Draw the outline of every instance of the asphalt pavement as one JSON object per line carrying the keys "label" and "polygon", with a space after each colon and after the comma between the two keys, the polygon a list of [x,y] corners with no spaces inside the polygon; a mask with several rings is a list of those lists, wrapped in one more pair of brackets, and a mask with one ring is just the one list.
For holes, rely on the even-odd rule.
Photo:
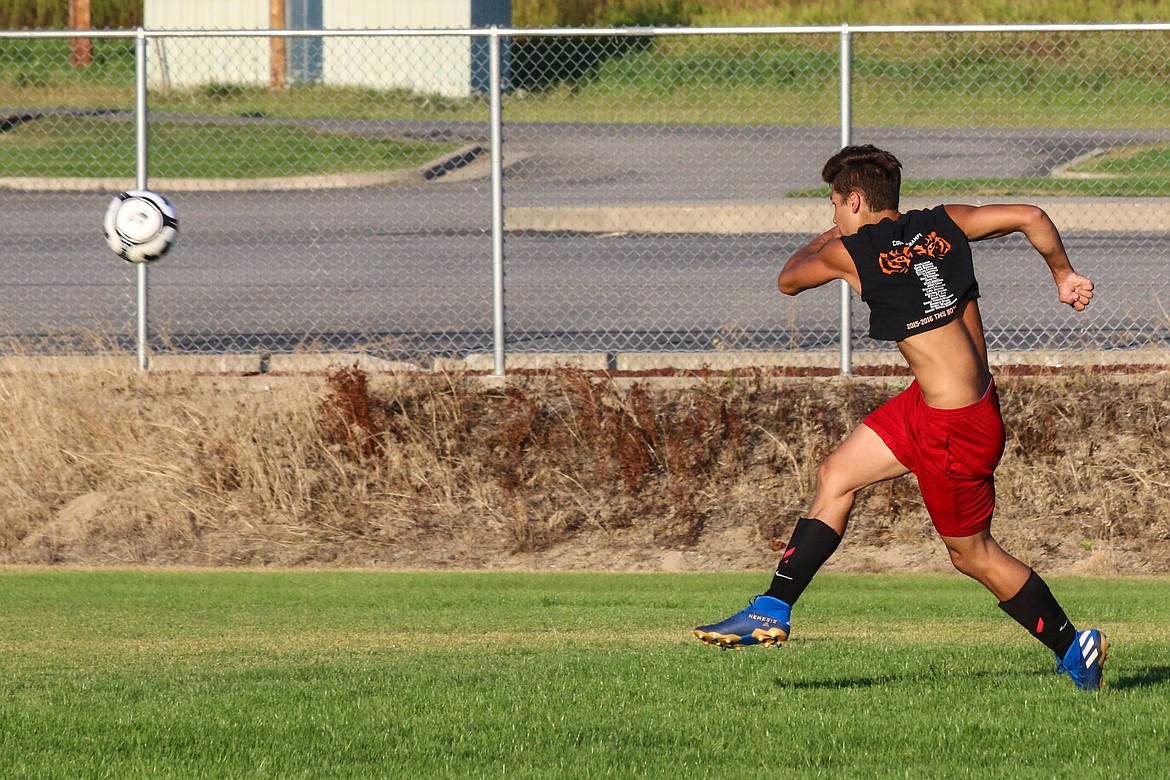
{"label": "asphalt pavement", "polygon": [[[837,148],[835,128],[507,125],[505,139],[505,206],[509,350],[635,352],[830,348],[835,341],[837,292],[827,289],[789,300],[774,291],[775,274],[784,258],[830,221],[827,198],[791,198],[787,194],[817,187],[821,162]],[[287,350],[307,342],[342,348],[380,338],[410,350],[465,354],[492,350],[489,157],[480,153],[470,164],[427,182],[417,170],[389,181],[357,177],[294,177],[223,184],[151,180],[150,186],[171,195],[181,214],[181,240],[173,254],[150,270],[152,327],[161,342],[196,351]],[[1099,279],[1099,298],[1090,315],[1072,319],[1060,306],[1046,306],[1046,271],[1020,241],[991,242],[978,250],[987,319],[997,348],[1131,349],[1161,343],[1165,336],[1170,203],[1160,199],[1033,199],[1060,225],[1079,269]],[[130,181],[0,181],[0,228],[7,250],[0,334],[40,338],[79,329],[125,332],[134,310],[134,270],[113,259],[100,240],[100,220],[109,194]],[[896,150],[909,176],[936,178],[1044,176],[1111,143],[1166,140],[1170,133],[858,129],[854,137]],[[365,125],[363,132],[409,134],[480,144],[484,127],[457,124],[383,123]]]}

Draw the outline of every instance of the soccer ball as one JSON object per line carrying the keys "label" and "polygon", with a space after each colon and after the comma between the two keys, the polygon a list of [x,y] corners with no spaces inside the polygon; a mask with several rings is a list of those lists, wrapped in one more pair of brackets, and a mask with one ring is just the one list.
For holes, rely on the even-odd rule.
{"label": "soccer ball", "polygon": [[171,203],[163,196],[153,191],[136,189],[121,193],[110,202],[104,218],[104,234],[109,247],[121,258],[132,263],[148,263],[158,260],[168,252],[177,240],[178,228],[178,215]]}

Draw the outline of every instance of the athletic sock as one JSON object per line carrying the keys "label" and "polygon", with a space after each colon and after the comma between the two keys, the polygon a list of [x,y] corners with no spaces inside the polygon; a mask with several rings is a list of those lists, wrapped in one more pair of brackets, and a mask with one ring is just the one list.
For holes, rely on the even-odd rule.
{"label": "athletic sock", "polygon": [[999,603],[999,607],[1055,653],[1059,658],[1063,657],[1075,640],[1076,630],[1044,581],[1036,572],[1032,571],[1030,577],[1018,593],[1010,599]]}
{"label": "athletic sock", "polygon": [[785,552],[779,562],[770,586],[764,595],[776,598],[793,606],[823,563],[829,559],[841,541],[841,537],[829,526],[816,518],[799,518]]}

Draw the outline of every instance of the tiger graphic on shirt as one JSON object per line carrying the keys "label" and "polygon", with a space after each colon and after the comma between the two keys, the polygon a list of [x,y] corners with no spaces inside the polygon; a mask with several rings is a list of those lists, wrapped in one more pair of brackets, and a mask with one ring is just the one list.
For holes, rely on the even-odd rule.
{"label": "tiger graphic on shirt", "polygon": [[878,257],[879,266],[884,274],[906,273],[917,259],[930,258],[936,261],[941,260],[949,253],[952,247],[950,242],[938,235],[936,231],[932,231],[924,237],[920,234],[905,245],[887,252],[880,253]]}

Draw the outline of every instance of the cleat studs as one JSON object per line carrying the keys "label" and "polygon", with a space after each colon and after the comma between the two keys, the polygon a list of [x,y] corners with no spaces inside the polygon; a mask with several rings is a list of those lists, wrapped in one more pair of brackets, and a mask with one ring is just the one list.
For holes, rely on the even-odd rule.
{"label": "cleat studs", "polygon": [[788,633],[781,629],[777,628],[765,629],[756,629],[752,635],[761,646],[772,647],[784,644],[788,638]]}
{"label": "cleat studs", "polygon": [[743,637],[733,634],[720,634],[713,632],[704,632],[696,629],[693,633],[699,639],[707,645],[718,647],[724,650],[730,649],[735,650],[742,650],[746,645],[742,643]]}

